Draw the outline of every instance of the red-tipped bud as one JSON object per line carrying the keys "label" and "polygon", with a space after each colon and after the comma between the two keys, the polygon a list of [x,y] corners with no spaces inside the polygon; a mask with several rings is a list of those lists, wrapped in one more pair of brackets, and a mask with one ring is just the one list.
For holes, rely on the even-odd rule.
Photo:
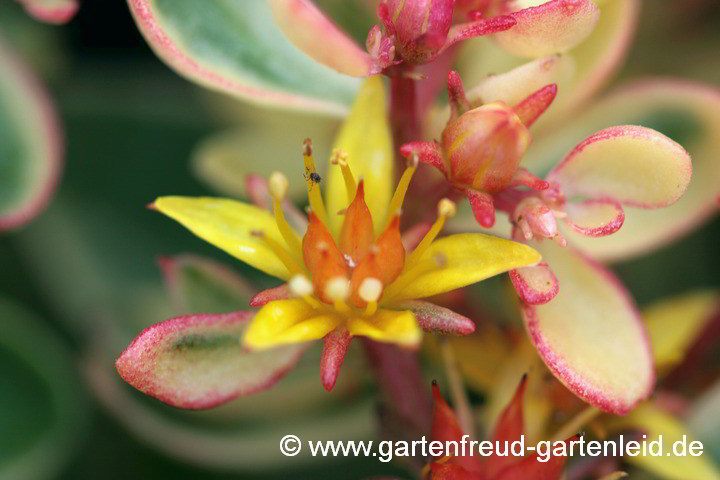
{"label": "red-tipped bud", "polygon": [[445,43],[452,21],[454,0],[385,0],[384,4],[387,8],[387,15],[383,20],[387,27],[388,20],[392,22],[396,43],[396,52],[406,63],[424,63],[435,57]]}
{"label": "red-tipped bud", "polygon": [[458,186],[471,188],[492,194],[500,191],[508,187],[530,142],[530,135],[527,128],[511,108],[502,102],[496,102],[473,109],[450,121],[443,132],[442,143],[446,160],[450,166],[450,180]]}

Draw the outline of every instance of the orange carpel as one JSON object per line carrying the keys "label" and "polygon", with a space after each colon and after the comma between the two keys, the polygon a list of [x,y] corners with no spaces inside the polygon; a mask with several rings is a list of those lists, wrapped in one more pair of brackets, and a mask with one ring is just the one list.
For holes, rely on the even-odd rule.
{"label": "orange carpel", "polygon": [[359,308],[363,307],[367,304],[358,294],[359,287],[366,278],[373,277],[379,280],[385,287],[398,277],[404,268],[405,258],[405,251],[402,243],[399,229],[400,217],[396,215],[387,228],[370,248],[366,256],[359,261],[351,276],[351,296],[348,303]]}
{"label": "orange carpel", "polygon": [[303,253],[305,264],[312,274],[312,281],[316,296],[326,303],[333,303],[324,297],[325,283],[333,277],[348,277],[348,267],[342,252],[338,249],[330,233],[314,212],[310,212],[308,229],[303,239]]}
{"label": "orange carpel", "polygon": [[338,241],[341,252],[349,256],[356,263],[367,254],[374,238],[372,217],[368,207],[364,199],[364,183],[361,179],[356,190],[355,198],[345,212],[345,217]]}

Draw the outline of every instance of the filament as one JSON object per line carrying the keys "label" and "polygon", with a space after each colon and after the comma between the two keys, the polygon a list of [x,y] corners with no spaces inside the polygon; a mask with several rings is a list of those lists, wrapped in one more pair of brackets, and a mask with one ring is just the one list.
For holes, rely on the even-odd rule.
{"label": "filament", "polygon": [[391,200],[388,210],[388,217],[386,223],[386,227],[389,225],[397,211],[401,210],[409,185],[418,164],[418,158],[416,154],[413,154],[408,166],[403,173]]}
{"label": "filament", "polygon": [[288,251],[278,242],[267,235],[262,231],[252,231],[250,235],[260,238],[284,265],[292,275],[301,274],[304,270],[292,257]]}
{"label": "filament", "polygon": [[331,158],[331,164],[340,166],[347,194],[348,203],[352,202],[356,194],[357,185],[351,170],[347,162],[348,156],[347,152],[341,149],[334,149]]}
{"label": "filament", "polygon": [[301,242],[298,236],[293,230],[285,219],[283,207],[282,203],[286,194],[288,186],[288,180],[284,175],[278,172],[274,172],[269,178],[268,184],[270,193],[273,199],[274,214],[279,231],[293,254],[297,255],[301,255],[302,251],[302,247]]}
{"label": "filament", "polygon": [[446,219],[454,216],[456,212],[456,208],[454,203],[448,199],[444,198],[438,204],[438,217],[422,240],[415,249],[409,255],[406,264],[407,265],[411,266],[420,259],[423,254],[441,231],[443,229]]}
{"label": "filament", "polygon": [[306,181],[307,179],[308,201],[312,210],[325,225],[328,225],[328,219],[325,207],[322,198],[319,185],[319,176],[317,173],[312,153],[312,146],[310,138],[304,141],[303,151],[305,171]]}

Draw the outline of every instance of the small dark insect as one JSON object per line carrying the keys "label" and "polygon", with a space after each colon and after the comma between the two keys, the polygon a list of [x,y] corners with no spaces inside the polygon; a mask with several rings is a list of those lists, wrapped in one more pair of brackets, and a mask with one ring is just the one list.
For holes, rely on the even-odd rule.
{"label": "small dark insect", "polygon": [[320,183],[321,181],[321,176],[316,172],[312,172],[310,175],[310,180],[314,182],[315,183]]}

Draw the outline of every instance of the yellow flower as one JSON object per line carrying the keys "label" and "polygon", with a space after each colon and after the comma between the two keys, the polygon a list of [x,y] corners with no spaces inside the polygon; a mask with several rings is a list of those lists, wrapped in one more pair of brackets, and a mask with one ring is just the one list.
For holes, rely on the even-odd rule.
{"label": "yellow flower", "polygon": [[255,349],[319,339],[333,332],[342,332],[346,337],[361,336],[407,346],[416,346],[421,339],[422,331],[408,301],[457,289],[511,269],[539,263],[541,256],[529,246],[482,234],[460,234],[436,239],[446,221],[454,215],[455,205],[445,198],[437,206],[438,218],[412,252],[405,252],[400,233],[400,217],[404,196],[418,163],[411,162],[392,193],[392,145],[385,107],[384,87],[379,77],[367,80],[336,142],[331,160],[333,164],[324,201],[320,189],[323,182],[316,170],[310,140],[306,141],[303,152],[309,204],[309,225],[302,239],[284,218],[283,205],[289,181],[277,172],[269,178],[269,190],[273,200],[273,213],[252,205],[228,199],[172,197],[160,197],[151,206],[182,224],[198,236],[254,267],[287,282],[293,298],[269,301],[255,316],[244,337],[245,345]]}

